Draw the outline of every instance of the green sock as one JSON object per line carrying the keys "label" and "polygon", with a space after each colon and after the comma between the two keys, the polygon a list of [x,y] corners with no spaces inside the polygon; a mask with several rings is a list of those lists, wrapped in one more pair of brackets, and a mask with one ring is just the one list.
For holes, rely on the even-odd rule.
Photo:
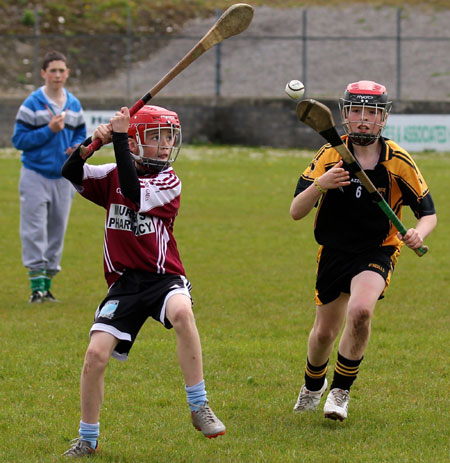
{"label": "green sock", "polygon": [[52,275],[47,272],[45,272],[44,281],[44,291],[49,291],[51,286],[52,280]]}
{"label": "green sock", "polygon": [[32,293],[33,292],[37,291],[41,291],[42,293],[45,291],[46,281],[45,269],[40,269],[38,270],[29,270],[28,274],[30,281],[30,285]]}

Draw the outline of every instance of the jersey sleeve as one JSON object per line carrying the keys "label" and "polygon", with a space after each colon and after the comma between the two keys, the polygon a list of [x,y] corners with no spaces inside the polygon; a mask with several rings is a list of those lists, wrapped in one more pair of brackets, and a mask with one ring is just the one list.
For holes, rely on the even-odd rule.
{"label": "jersey sleeve", "polygon": [[[398,186],[399,192],[401,196],[401,202],[411,208],[417,219],[423,216],[435,214],[435,208],[433,200],[427,184],[424,178],[416,164],[410,155],[405,150],[394,150],[390,162],[390,172],[393,179]],[[392,192],[394,196],[396,191],[393,187]],[[396,203],[395,196],[392,201]]]}
{"label": "jersey sleeve", "polygon": [[105,208],[108,208],[108,200],[111,183],[112,172],[116,169],[116,164],[112,163],[97,166],[88,164],[84,164],[83,169],[83,178],[81,186],[74,185],[77,190],[82,196],[96,204]]}
{"label": "jersey sleeve", "polygon": [[139,177],[141,190],[140,205],[139,212],[163,218],[172,218],[176,216],[180,205],[181,186],[181,182],[174,172],[171,168],[151,177]]}
{"label": "jersey sleeve", "polygon": [[338,152],[329,145],[324,145],[316,154],[311,162],[302,174],[298,181],[294,196],[296,196],[309,187],[314,181],[314,180],[322,175],[336,164],[341,158]]}

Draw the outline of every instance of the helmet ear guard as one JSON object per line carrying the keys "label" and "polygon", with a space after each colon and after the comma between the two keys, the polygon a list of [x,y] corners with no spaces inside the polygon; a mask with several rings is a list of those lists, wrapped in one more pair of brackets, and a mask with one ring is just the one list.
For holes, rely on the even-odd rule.
{"label": "helmet ear guard", "polygon": [[[354,144],[362,146],[370,145],[380,138],[382,131],[385,127],[386,121],[392,107],[392,101],[388,101],[388,96],[385,86],[376,83],[372,81],[359,81],[348,85],[343,97],[339,101],[344,130],[348,134],[349,138]],[[373,125],[371,133],[362,133],[352,132],[349,122],[362,122]],[[369,122],[364,120],[364,113],[369,108],[374,108],[376,111],[381,110],[381,122]],[[362,108],[360,121],[350,121],[348,118],[351,111],[352,107]]]}
{"label": "helmet ear guard", "polygon": [[[134,139],[137,145],[138,153],[130,153],[140,167],[151,172],[160,172],[168,167],[177,159],[181,145],[182,139],[180,122],[177,113],[157,106],[144,105],[131,119],[128,132],[128,136]],[[173,145],[170,149],[169,158],[163,161],[157,159],[149,158],[144,156],[144,146],[150,146],[155,147],[155,145],[147,145],[146,142],[147,133],[153,131],[157,132],[158,143],[156,147],[158,153],[161,148],[161,130],[168,129],[171,131],[171,137],[174,141]]]}

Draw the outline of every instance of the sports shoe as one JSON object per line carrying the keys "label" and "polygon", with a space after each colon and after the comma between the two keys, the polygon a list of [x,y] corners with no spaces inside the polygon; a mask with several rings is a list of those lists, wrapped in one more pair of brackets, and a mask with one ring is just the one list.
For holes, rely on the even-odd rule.
{"label": "sports shoe", "polygon": [[350,399],[349,395],[349,391],[338,388],[332,388],[327,397],[324,407],[324,414],[325,418],[329,418],[334,420],[338,420],[342,421],[347,418],[347,414],[348,404]]}
{"label": "sports shoe", "polygon": [[44,297],[44,293],[40,291],[36,290],[37,291],[33,291],[30,297],[28,302],[34,304],[39,304],[44,302],[45,301]]}
{"label": "sports shoe", "polygon": [[76,458],[85,457],[83,456],[89,457],[99,451],[98,442],[95,449],[92,448],[90,442],[76,438],[71,441],[71,447],[65,452],[64,452],[62,456]]}
{"label": "sports shoe", "polygon": [[59,302],[61,301],[57,300],[49,290],[46,290],[43,295],[43,297],[45,301],[54,302]]}
{"label": "sports shoe", "polygon": [[311,411],[316,410],[323,395],[327,388],[328,384],[326,377],[324,383],[320,390],[316,391],[311,391],[306,388],[305,384],[302,386],[296,403],[293,409],[296,412]]}
{"label": "sports shoe", "polygon": [[220,435],[224,435],[226,431],[226,427],[224,425],[216,416],[208,404],[208,400],[201,406],[199,406],[198,410],[191,412],[191,417],[192,423],[195,428],[200,431],[208,438],[214,438]]}

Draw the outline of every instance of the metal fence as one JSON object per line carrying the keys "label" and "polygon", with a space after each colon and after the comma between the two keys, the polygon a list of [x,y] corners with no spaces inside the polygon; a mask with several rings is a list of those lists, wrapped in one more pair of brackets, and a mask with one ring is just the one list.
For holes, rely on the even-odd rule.
{"label": "metal fence", "polygon": [[[427,27],[427,35],[416,35],[415,17],[403,8],[390,9],[389,15],[371,20],[377,24],[365,28],[354,22],[345,27],[345,13],[337,19],[341,29],[332,30],[336,17],[325,27],[328,21],[309,9],[296,9],[298,15],[286,29],[297,34],[270,35],[269,17],[258,25],[258,9],[252,24],[246,32],[215,47],[195,70],[184,71],[185,78],[170,89],[172,95],[233,96],[247,96],[272,97],[279,96],[286,80],[297,77],[304,82],[308,95],[333,97],[344,88],[342,83],[357,80],[359,74],[366,74],[387,85],[391,95],[398,100],[407,99],[450,100],[450,36],[448,26],[449,12],[445,11],[444,17],[426,18],[433,27]],[[14,57],[0,77],[0,87],[7,85],[10,93],[27,92],[41,85],[40,62],[44,51],[55,48],[67,53],[72,70],[70,85],[79,95],[122,94],[130,101],[137,95],[142,95],[168,71],[200,38],[213,22],[214,18],[198,25],[193,34],[179,35],[144,35],[134,32],[129,20],[127,33],[103,35],[77,34],[72,35],[52,34],[41,34],[37,11],[33,34],[0,36],[2,54]],[[14,84],[7,80],[7,73],[15,73]]]}

